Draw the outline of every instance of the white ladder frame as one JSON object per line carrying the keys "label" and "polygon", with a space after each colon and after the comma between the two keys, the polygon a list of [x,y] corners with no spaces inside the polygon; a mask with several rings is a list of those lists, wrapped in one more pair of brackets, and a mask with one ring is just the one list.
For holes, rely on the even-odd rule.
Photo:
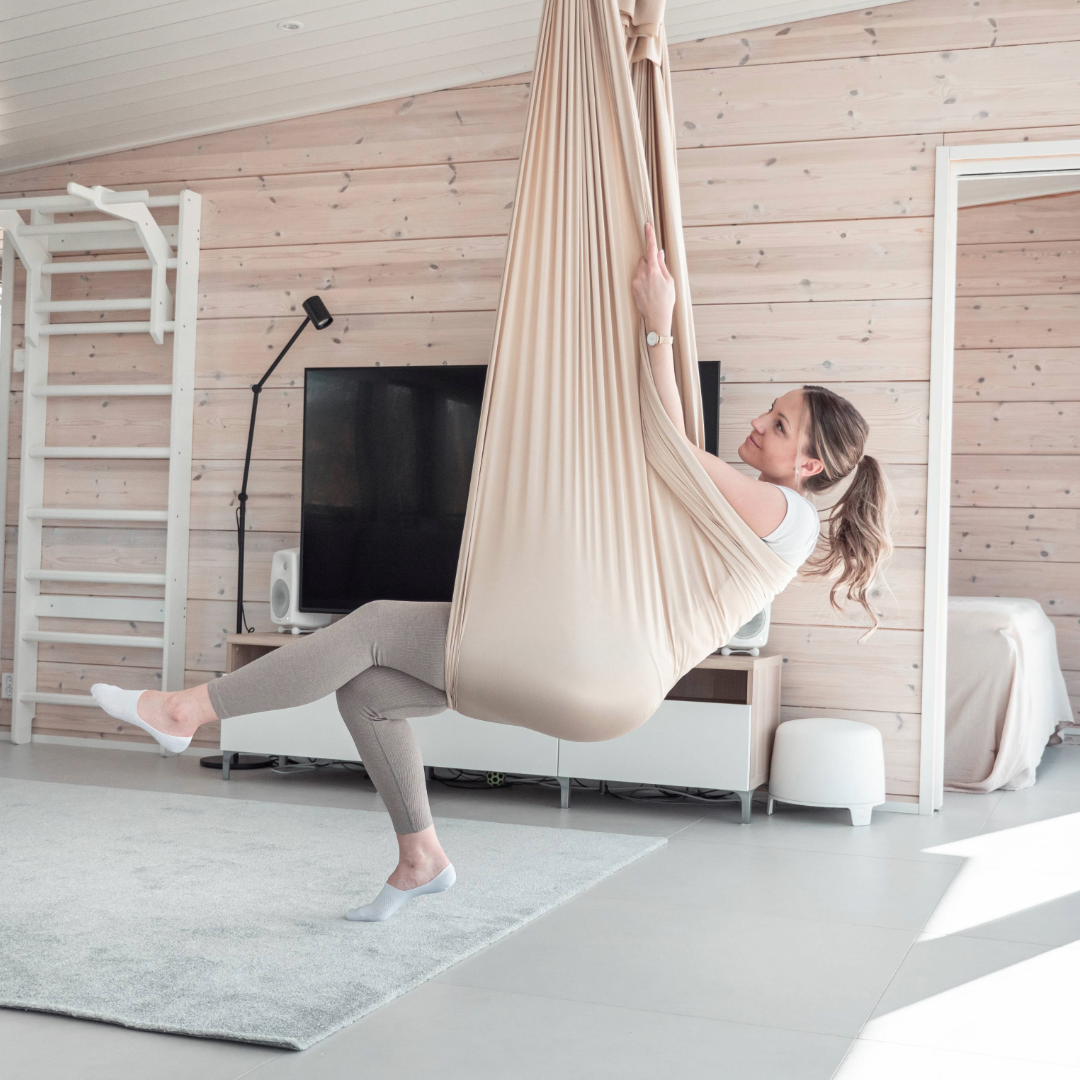
{"label": "white ladder frame", "polygon": [[[6,446],[11,365],[25,372],[16,584],[14,687],[11,738],[14,743],[29,743],[37,704],[94,706],[90,695],[39,692],[36,685],[39,642],[94,644],[162,650],[162,690],[176,690],[184,687],[192,431],[201,197],[188,189],[175,196],[150,196],[147,191],[117,191],[68,183],[68,195],[0,200],[0,228],[4,229],[2,317],[0,321],[0,436]],[[45,447],[46,404],[48,396],[165,396],[172,396],[169,447]],[[169,459],[167,510],[155,512],[44,507],[44,466],[47,458]],[[166,522],[165,574],[41,569],[42,523],[49,520]],[[49,385],[49,339],[57,334],[148,333],[157,345],[173,334],[172,383]],[[51,280],[58,273],[104,273],[149,269],[151,278],[149,298],[53,302]],[[99,618],[163,623],[160,636],[93,634],[38,629],[40,617],[80,619]],[[164,585],[164,599],[40,594],[41,581]],[[12,353],[15,254],[26,268],[25,353]],[[51,312],[147,310],[146,322],[50,323]],[[54,262],[54,255],[74,251],[105,251],[131,248],[137,239],[147,257],[108,261]],[[112,220],[54,223],[56,212],[95,212],[109,214]],[[179,207],[179,225],[160,227],[149,210],[169,206]],[[175,269],[175,300],[165,283],[168,269]],[[0,475],[0,506],[6,495],[6,475]],[[0,566],[5,538],[0,530]],[[19,211],[30,211],[29,224]]]}

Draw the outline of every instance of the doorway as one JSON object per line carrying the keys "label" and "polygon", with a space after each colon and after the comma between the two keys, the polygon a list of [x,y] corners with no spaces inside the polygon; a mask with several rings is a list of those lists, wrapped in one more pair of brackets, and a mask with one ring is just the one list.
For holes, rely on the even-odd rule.
{"label": "doorway", "polygon": [[[1080,285],[1059,241],[1080,239],[1080,140],[938,148],[935,213],[922,716],[920,813],[930,813],[942,805],[945,778],[946,654],[949,597],[956,594],[1036,598],[1051,620],[1068,615],[1069,605],[1056,609],[1058,592],[1043,587],[1056,576],[1049,563],[1059,561],[1062,580],[1080,576],[1072,545],[1034,544],[1035,537],[1063,527],[1080,490],[1080,458],[1076,452],[1075,412],[1080,409],[1076,352],[1080,344]],[[1062,221],[1076,221],[1076,234],[1051,236]]]}

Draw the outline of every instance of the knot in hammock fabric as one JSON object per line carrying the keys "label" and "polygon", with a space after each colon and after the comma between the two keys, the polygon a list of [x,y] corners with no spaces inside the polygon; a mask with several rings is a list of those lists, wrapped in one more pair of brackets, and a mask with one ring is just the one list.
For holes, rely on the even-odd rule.
{"label": "knot in hammock fabric", "polygon": [[545,0],[447,641],[446,684],[450,707],[473,718],[529,728],[570,741],[599,741],[623,735],[646,722],[678,679],[726,641],[790,581],[795,571],[757,536],[721,495],[663,408],[652,377],[644,326],[630,284],[645,247],[644,222],[651,221],[677,289],[673,349],[687,435],[700,447],[705,443],[676,164],[674,121],[662,0]]}

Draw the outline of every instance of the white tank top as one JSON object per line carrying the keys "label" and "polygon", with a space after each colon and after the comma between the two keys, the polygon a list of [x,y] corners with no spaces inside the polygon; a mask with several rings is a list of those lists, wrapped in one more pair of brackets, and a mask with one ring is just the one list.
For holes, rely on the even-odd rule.
{"label": "white tank top", "polygon": [[787,512],[780,525],[768,535],[762,538],[777,554],[797,569],[812,554],[820,532],[820,521],[817,509],[808,499],[786,486],[773,484],[783,492],[787,501]]}

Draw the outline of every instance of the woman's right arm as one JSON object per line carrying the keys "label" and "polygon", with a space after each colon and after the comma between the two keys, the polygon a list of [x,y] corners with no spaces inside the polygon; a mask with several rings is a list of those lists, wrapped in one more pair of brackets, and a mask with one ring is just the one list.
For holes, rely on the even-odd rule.
{"label": "woman's right arm", "polygon": [[[774,484],[746,476],[732,466],[697,446],[686,435],[681,399],[674,371],[673,351],[670,344],[657,344],[648,348],[654,380],[662,404],[679,433],[703,466],[710,478],[741,518],[760,536],[767,536],[780,525],[787,513],[787,499]],[[650,330],[654,329],[665,336],[669,335],[675,296],[674,282],[662,259],[658,255],[652,228],[646,224],[646,255],[640,260],[633,286],[635,300]]]}

